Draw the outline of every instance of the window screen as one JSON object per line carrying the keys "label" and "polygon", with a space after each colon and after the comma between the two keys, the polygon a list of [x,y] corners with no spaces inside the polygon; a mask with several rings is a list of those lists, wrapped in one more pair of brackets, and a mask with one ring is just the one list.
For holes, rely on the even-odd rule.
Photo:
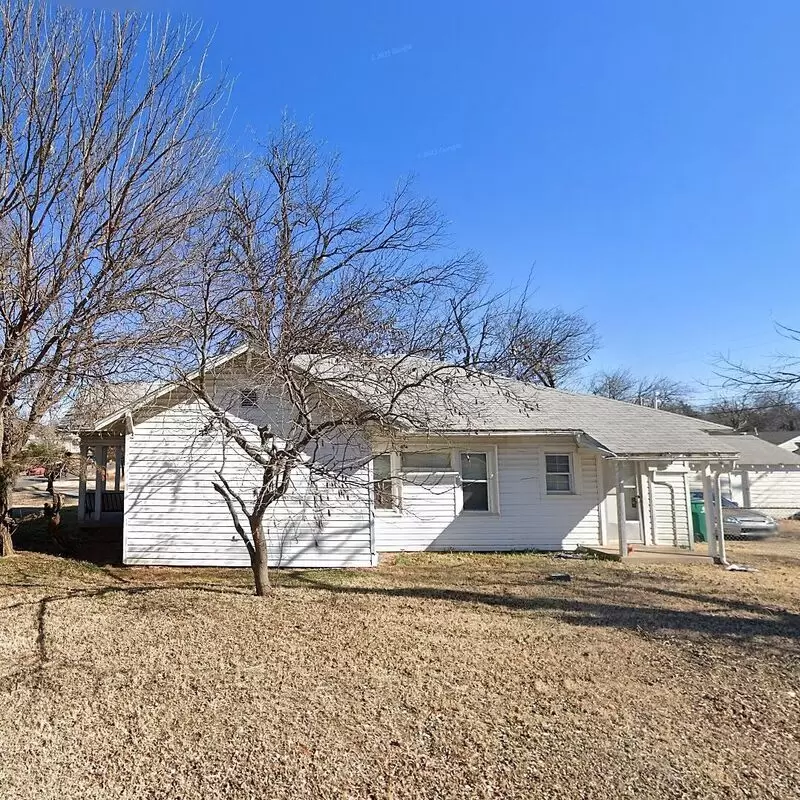
{"label": "window screen", "polygon": [[570,454],[550,454],[545,456],[546,462],[546,490],[548,494],[569,494],[573,492],[572,462]]}
{"label": "window screen", "polygon": [[422,451],[418,452],[405,452],[401,454],[401,467],[404,471],[423,472],[434,472],[451,471],[452,468],[451,463],[450,453],[443,451]]}
{"label": "window screen", "polygon": [[488,465],[486,453],[462,453],[460,459],[460,469],[463,499],[463,510],[468,511],[489,511]]}
{"label": "window screen", "polygon": [[393,490],[393,485],[391,473],[391,458],[389,454],[384,454],[373,457],[373,495],[374,505],[376,509],[391,509],[394,503]]}

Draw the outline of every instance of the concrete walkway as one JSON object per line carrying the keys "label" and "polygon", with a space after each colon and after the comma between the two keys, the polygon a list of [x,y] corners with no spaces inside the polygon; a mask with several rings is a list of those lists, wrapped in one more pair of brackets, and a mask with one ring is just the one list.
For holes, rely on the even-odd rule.
{"label": "concrete walkway", "polygon": [[634,548],[633,552],[622,558],[617,547],[586,546],[582,549],[587,552],[595,555],[601,559],[619,561],[646,561],[652,563],[660,563],[664,564],[677,563],[713,564],[714,560],[709,555],[706,548],[698,550],[690,550],[682,548],[649,546],[642,545]]}

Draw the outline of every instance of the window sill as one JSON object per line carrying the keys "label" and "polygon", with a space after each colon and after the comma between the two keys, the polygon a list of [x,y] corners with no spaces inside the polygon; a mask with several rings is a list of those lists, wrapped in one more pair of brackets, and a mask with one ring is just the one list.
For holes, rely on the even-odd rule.
{"label": "window sill", "polygon": [[459,512],[459,516],[466,514],[470,516],[500,517],[500,512],[491,510],[469,510],[463,509]]}

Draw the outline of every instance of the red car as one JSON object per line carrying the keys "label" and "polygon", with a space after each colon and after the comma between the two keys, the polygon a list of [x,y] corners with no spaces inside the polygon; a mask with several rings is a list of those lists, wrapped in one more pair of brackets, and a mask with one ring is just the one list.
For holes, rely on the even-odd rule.
{"label": "red car", "polygon": [[27,469],[25,474],[28,476],[40,477],[44,477],[46,472],[45,467],[41,466],[35,466]]}

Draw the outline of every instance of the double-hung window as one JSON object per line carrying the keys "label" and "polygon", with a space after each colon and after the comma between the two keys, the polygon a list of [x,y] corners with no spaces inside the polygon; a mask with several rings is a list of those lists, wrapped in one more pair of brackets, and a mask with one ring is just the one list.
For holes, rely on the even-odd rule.
{"label": "double-hung window", "polygon": [[488,454],[484,452],[461,452],[460,457],[460,472],[464,511],[490,511],[489,464]]}
{"label": "double-hung window", "polygon": [[375,510],[392,510],[395,506],[394,480],[392,476],[392,460],[390,454],[381,454],[374,457],[372,461],[373,476],[372,485],[372,492]]}
{"label": "double-hung window", "polygon": [[575,490],[572,461],[572,456],[569,454],[545,454],[545,474],[546,490],[547,494],[573,494]]}

